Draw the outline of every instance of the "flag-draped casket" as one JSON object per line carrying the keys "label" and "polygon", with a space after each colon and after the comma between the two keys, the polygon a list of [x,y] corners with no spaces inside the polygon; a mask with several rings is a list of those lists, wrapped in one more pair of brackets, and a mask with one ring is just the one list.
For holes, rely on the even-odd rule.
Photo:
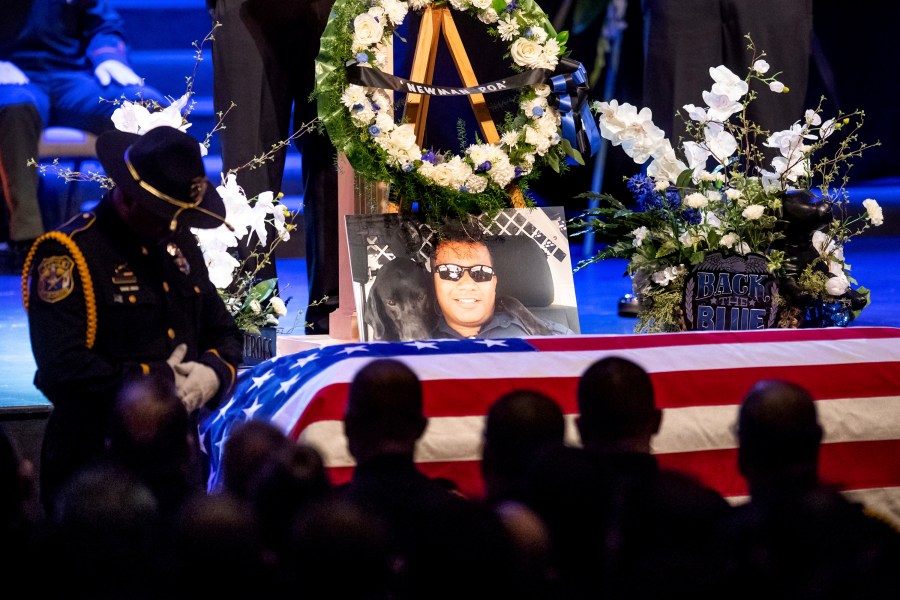
{"label": "flag-draped casket", "polygon": [[453,479],[464,493],[477,496],[482,492],[479,468],[481,434],[487,409],[504,392],[525,388],[540,391],[557,400],[568,418],[568,442],[578,444],[573,422],[577,409],[575,398],[578,378],[594,361],[607,356],[623,356],[643,366],[651,374],[658,406],[664,410],[662,426],[652,445],[662,465],[692,473],[735,502],[748,493],[736,467],[736,444],[733,427],[741,398],[758,379],[788,379],[806,387],[813,395],[826,436],[821,453],[821,477],[900,524],[900,328],[772,329],[744,332],[694,332],[646,335],[592,335],[491,340],[429,340],[401,343],[357,343],[329,345],[273,359],[242,372],[231,400],[203,416],[199,432],[209,459],[211,488],[218,486],[222,449],[230,431],[239,423],[250,418],[270,420],[296,440],[314,445],[322,454],[334,482],[347,481],[354,465],[347,449],[341,422],[350,381],[361,366],[377,358],[394,358],[408,364],[422,380],[428,428],[417,449],[416,459],[423,472]]}

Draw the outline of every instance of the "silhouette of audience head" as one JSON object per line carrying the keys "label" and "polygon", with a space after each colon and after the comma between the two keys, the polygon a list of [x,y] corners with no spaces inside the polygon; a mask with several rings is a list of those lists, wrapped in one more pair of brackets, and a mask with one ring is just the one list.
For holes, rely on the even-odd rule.
{"label": "silhouette of audience head", "polygon": [[649,375],[642,367],[631,361],[620,357],[607,357],[592,364],[580,377],[577,390],[579,414],[577,425],[583,445],[589,451],[602,453],[621,452],[650,452],[650,440],[659,430],[663,413],[655,405],[654,390]]}
{"label": "silhouette of audience head", "polygon": [[314,503],[298,515],[289,529],[289,543],[283,564],[284,580],[291,591],[302,590],[304,598],[312,600],[330,600],[334,598],[366,600],[385,600],[396,597],[395,552],[390,542],[389,530],[381,518],[359,504],[348,499],[329,497]]}
{"label": "silhouette of audience head", "polygon": [[223,489],[245,500],[250,500],[252,483],[259,473],[263,464],[272,456],[283,450],[291,449],[295,445],[279,428],[269,421],[255,419],[240,423],[232,431],[224,445],[221,467]]}
{"label": "silhouette of audience head", "polygon": [[521,493],[522,480],[534,455],[545,447],[564,445],[565,423],[562,410],[556,402],[543,394],[528,390],[517,390],[501,396],[490,408],[486,416],[483,443],[481,467],[488,499],[495,500],[515,498]]}
{"label": "silhouette of audience head", "polygon": [[270,579],[271,572],[255,513],[245,501],[229,493],[208,495],[198,492],[183,504],[174,526],[173,594],[178,598],[195,598],[199,596],[233,596],[236,590],[253,590],[255,595],[266,597],[266,592],[276,583]]}
{"label": "silhouette of audience head", "polygon": [[9,436],[4,428],[0,425],[0,527],[0,531],[7,531],[7,528],[16,524],[21,525],[35,517],[34,510],[35,493],[33,466],[29,460],[23,458],[13,439]]}
{"label": "silhouette of audience head", "polygon": [[149,376],[127,382],[117,396],[107,436],[107,457],[130,470],[144,481],[153,491],[164,512],[173,514],[187,497],[200,486],[200,460],[195,454],[195,438],[192,432],[189,416],[177,395],[173,382],[165,378]]}
{"label": "silhouette of audience head", "polygon": [[396,359],[378,359],[364,366],[354,377],[350,386],[344,421],[344,429],[350,452],[359,465],[376,457],[388,454],[413,455],[416,443],[426,429],[427,420],[423,412],[423,401],[421,384],[415,373],[406,365]]}
{"label": "silhouette of audience head", "polygon": [[301,444],[292,444],[288,447],[281,448],[269,455],[260,465],[259,471],[250,484],[250,499],[260,525],[263,541],[268,548],[280,555],[285,549],[291,522],[299,511],[303,511],[308,505],[326,495],[332,488],[322,457],[314,447]]}
{"label": "silhouette of audience head", "polygon": [[739,468],[751,487],[751,493],[754,488],[767,483],[788,484],[815,484],[817,480],[818,453],[823,431],[818,421],[815,405],[809,391],[796,384],[779,380],[763,380],[754,385],[743,399],[739,412],[737,433],[739,444],[738,458]]}
{"label": "silhouette of audience head", "polygon": [[49,517],[50,527],[47,560],[52,566],[53,576],[45,582],[51,597],[96,598],[156,598],[161,591],[164,553],[164,523],[159,504],[151,489],[128,470],[117,465],[102,463],[85,467],[68,480],[57,496]]}

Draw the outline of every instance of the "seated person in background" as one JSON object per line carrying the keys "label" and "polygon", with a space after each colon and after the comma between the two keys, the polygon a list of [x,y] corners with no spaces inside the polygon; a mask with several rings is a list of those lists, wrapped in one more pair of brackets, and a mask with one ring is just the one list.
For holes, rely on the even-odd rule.
{"label": "seated person in background", "polygon": [[507,338],[548,335],[574,335],[573,331],[557,323],[540,318],[531,313],[519,300],[510,296],[496,296],[498,280],[504,274],[495,272],[490,249],[476,232],[449,232],[435,244],[431,268],[437,302],[441,314],[432,338]]}
{"label": "seated person in background", "polygon": [[787,381],[769,380],[757,383],[744,398],[738,416],[738,468],[747,482],[751,498],[748,503],[737,508],[727,527],[728,587],[737,598],[859,598],[895,595],[900,588],[900,533],[885,520],[858,502],[852,502],[819,479],[819,453],[823,432],[812,397],[806,389]]}
{"label": "seated person in background", "polygon": [[30,158],[37,159],[41,133],[46,126],[61,126],[82,129],[98,134],[114,127],[110,118],[116,106],[112,101],[121,99],[163,102],[163,98],[155,89],[143,87],[142,79],[128,66],[122,20],[107,0],[33,0],[5,3],[0,26],[0,187],[9,211],[9,247],[2,266],[8,272],[19,271],[32,242],[45,232],[38,201],[38,171],[27,164]]}

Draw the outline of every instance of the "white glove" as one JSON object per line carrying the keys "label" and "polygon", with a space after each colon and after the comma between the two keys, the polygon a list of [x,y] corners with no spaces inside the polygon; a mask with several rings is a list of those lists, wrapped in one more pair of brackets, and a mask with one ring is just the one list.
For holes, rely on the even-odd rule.
{"label": "white glove", "polygon": [[0,61],[0,84],[6,84],[23,85],[29,83],[29,79],[16,65],[11,62],[5,61]]}
{"label": "white glove", "polygon": [[170,356],[165,362],[172,368],[174,374],[176,390],[181,388],[186,377],[175,370],[175,366],[181,364],[187,352],[187,343],[181,343],[175,348]]}
{"label": "white glove", "polygon": [[94,71],[95,76],[103,86],[108,86],[113,79],[122,86],[129,85],[138,85],[142,84],[142,80],[130,67],[119,61],[110,59],[104,61],[97,65]]}
{"label": "white glove", "polygon": [[201,363],[195,362],[185,362],[174,366],[175,373],[186,376],[180,387],[176,386],[179,397],[187,410],[191,412],[201,407],[215,395],[219,388],[219,381],[218,377],[213,369]]}

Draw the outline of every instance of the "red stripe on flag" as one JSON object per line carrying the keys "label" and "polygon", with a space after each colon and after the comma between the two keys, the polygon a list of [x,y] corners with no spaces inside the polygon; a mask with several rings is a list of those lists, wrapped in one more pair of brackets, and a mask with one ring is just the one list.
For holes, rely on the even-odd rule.
{"label": "red stripe on flag", "polygon": [[852,328],[814,329],[772,329],[755,331],[707,332],[687,332],[625,336],[613,335],[527,338],[528,343],[542,351],[557,351],[626,350],[648,348],[699,345],[749,343],[784,343],[810,341],[838,341],[852,339],[889,339],[900,338],[900,329],[894,328],[868,327]]}
{"label": "red stripe on flag", "polygon": [[[900,487],[900,440],[874,441],[822,444],[820,455],[820,476],[823,482],[835,485],[842,490],[853,490],[888,487]],[[679,471],[695,477],[724,496],[748,496],[747,486],[737,469],[737,449],[663,454],[656,455],[662,467]],[[484,491],[479,461],[460,461],[456,462],[431,462],[417,463],[417,467],[428,476],[446,478],[456,483],[462,493],[472,498],[482,498]],[[352,475],[352,467],[333,467],[328,469],[332,483],[339,484],[349,481]]]}
{"label": "red stripe on flag", "polygon": [[[900,362],[878,363],[878,369],[866,363],[725,369],[659,372],[651,374],[658,407],[668,409],[698,406],[737,405],[750,388],[761,379],[782,379],[794,382],[808,389],[816,400],[900,396]],[[567,415],[578,413],[576,398],[578,379],[574,377],[546,378],[455,379],[423,381],[424,409],[427,417],[454,417],[486,414],[491,405],[504,393],[525,388],[543,393],[556,400]],[[323,420],[342,420],[349,388],[347,382],[324,386],[314,397],[292,430],[294,439],[309,424]]]}

